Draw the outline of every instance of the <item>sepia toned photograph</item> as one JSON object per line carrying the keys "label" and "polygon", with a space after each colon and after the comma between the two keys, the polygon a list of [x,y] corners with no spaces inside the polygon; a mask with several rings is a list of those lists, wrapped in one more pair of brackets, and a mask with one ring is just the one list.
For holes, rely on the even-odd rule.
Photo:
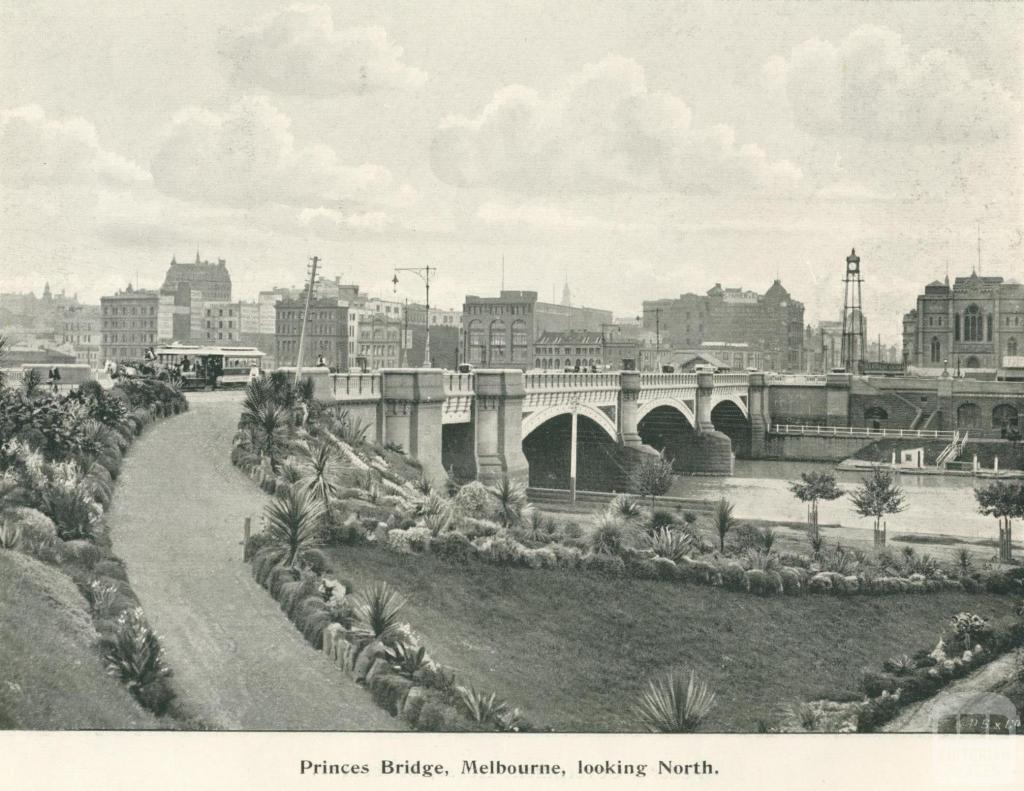
{"label": "sepia toned photograph", "polygon": [[[467,2],[0,0],[0,743],[28,732],[307,732],[358,734],[454,734],[467,749],[488,733],[507,749],[444,765],[295,752],[289,776],[552,775],[576,780],[716,775],[721,764],[682,748],[715,733],[776,737],[839,734],[853,751],[871,735],[929,734],[952,755],[968,734],[1017,750],[1024,692],[1024,4],[1013,2],[662,2],[650,0]],[[516,734],[688,734],[657,762],[630,759],[626,739],[598,760],[566,753],[557,765],[515,756]]]}

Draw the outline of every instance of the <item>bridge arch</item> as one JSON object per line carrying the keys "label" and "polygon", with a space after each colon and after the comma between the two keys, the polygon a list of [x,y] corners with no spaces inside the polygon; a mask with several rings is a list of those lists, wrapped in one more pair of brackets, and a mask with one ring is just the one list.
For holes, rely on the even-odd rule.
{"label": "bridge arch", "polygon": [[[573,404],[561,404],[547,407],[524,416],[522,424],[522,436],[524,440],[538,428],[548,421],[561,415],[570,415],[573,411]],[[605,413],[599,409],[585,404],[579,404],[576,408],[578,415],[588,418],[604,431],[613,441],[618,442],[619,438],[618,428],[613,420]]]}
{"label": "bridge arch", "polygon": [[664,397],[646,401],[639,405],[637,413],[637,422],[639,423],[652,412],[656,409],[664,407],[670,408],[680,412],[687,421],[691,428],[695,428],[697,424],[696,416],[693,411],[686,402],[680,399],[669,397]]}
{"label": "bridge arch", "polygon": [[721,404],[728,402],[733,404],[737,407],[744,417],[749,419],[749,410],[747,405],[739,395],[733,394],[726,394],[715,399],[712,405],[712,411]]}
{"label": "bridge arch", "polygon": [[736,456],[743,458],[749,457],[751,444],[751,428],[749,416],[746,406],[739,397],[730,396],[722,398],[715,403],[710,412],[711,421],[715,431],[722,433],[729,437],[733,451]]}

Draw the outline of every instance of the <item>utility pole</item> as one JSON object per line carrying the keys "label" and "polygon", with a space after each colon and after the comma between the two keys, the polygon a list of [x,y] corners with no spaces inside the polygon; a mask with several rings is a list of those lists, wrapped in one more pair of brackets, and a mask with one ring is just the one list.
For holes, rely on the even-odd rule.
{"label": "utility pole", "polygon": [[[644,317],[649,312],[655,313],[656,323],[656,355],[655,370],[660,372],[661,368],[660,353],[660,316],[663,308],[644,309]],[[643,317],[637,316],[638,321],[643,322]]]}
{"label": "utility pole", "polygon": [[570,464],[570,477],[569,481],[570,495],[570,503],[576,503],[577,458],[578,416],[579,396],[575,395],[572,404],[571,441]]}
{"label": "utility pole", "polygon": [[301,325],[297,360],[296,365],[295,383],[298,384],[301,373],[304,348],[304,342],[311,298],[315,284],[318,265],[321,259],[317,256],[310,257],[311,262],[310,273]]}
{"label": "utility pole", "polygon": [[398,276],[398,272],[412,272],[421,278],[425,282],[426,298],[426,332],[424,361],[422,367],[427,368],[432,367],[430,353],[430,281],[432,274],[436,276],[437,268],[429,266],[422,267],[394,268],[393,284],[396,292],[399,280]]}

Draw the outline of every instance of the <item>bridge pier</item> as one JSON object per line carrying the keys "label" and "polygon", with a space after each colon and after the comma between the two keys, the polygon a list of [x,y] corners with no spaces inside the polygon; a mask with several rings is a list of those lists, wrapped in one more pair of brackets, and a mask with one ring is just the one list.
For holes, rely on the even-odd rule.
{"label": "bridge pier", "polygon": [[529,480],[529,466],[522,448],[522,421],[525,390],[523,372],[519,370],[480,369],[474,372],[474,391],[473,422],[477,477],[484,482],[493,482],[505,477],[527,484]]}
{"label": "bridge pier", "polygon": [[732,475],[734,468],[734,457],[731,440],[728,435],[715,430],[711,415],[714,391],[714,375],[710,372],[698,372],[697,377],[696,408],[696,454],[704,460],[699,467],[700,472],[718,475]]}
{"label": "bridge pier", "polygon": [[826,377],[826,422],[827,426],[846,427],[850,425],[850,416],[849,411],[851,376],[845,373],[829,373]]}
{"label": "bridge pier", "polygon": [[617,409],[619,420],[619,434],[620,440],[625,447],[649,453],[658,453],[654,449],[643,443],[639,433],[639,397],[642,389],[641,374],[636,371],[625,371],[620,373],[620,391]]}
{"label": "bridge pier", "polygon": [[766,374],[760,372],[750,374],[748,396],[748,408],[750,424],[750,454],[753,459],[765,458],[767,454],[767,434],[770,423],[769,391]]}
{"label": "bridge pier", "polygon": [[425,478],[439,485],[445,480],[446,474],[442,462],[442,410],[445,397],[441,369],[390,369],[381,372],[383,435],[384,442],[400,445],[406,454],[415,459],[422,465]]}

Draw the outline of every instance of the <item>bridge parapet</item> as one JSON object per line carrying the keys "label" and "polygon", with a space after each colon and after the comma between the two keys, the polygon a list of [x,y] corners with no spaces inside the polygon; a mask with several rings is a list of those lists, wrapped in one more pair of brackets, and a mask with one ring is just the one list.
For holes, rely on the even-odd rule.
{"label": "bridge parapet", "polygon": [[823,374],[783,374],[772,373],[764,375],[769,386],[826,386],[827,379],[827,375]]}
{"label": "bridge parapet", "polygon": [[472,419],[472,408],[475,392],[475,381],[473,373],[445,373],[443,379],[443,386],[445,399],[442,414],[442,424],[470,423]]}
{"label": "bridge parapet", "polygon": [[335,401],[375,401],[380,400],[382,394],[381,381],[381,373],[347,373],[331,374],[332,386],[332,391]]}

